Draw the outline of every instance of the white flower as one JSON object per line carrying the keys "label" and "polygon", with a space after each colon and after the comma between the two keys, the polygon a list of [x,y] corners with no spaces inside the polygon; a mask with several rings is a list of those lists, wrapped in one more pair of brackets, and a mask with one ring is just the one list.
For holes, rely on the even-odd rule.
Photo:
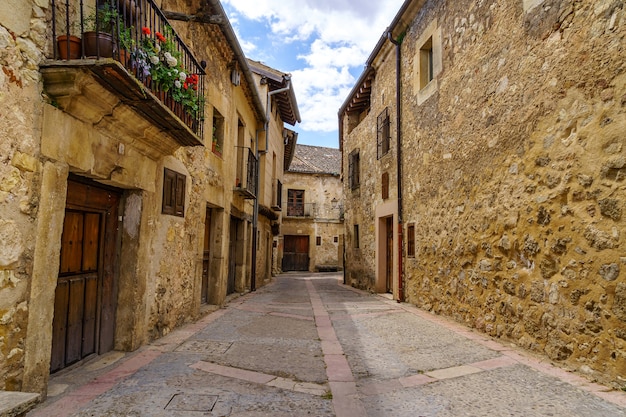
{"label": "white flower", "polygon": [[180,81],[179,80],[175,80],[174,84],[176,88],[181,88],[182,85]]}
{"label": "white flower", "polygon": [[180,72],[179,75],[179,77],[180,81],[184,82],[186,80],[187,76],[184,72]]}
{"label": "white flower", "polygon": [[172,56],[169,52],[165,52],[164,55],[164,57],[167,63],[170,67],[175,67],[177,64],[177,59]]}
{"label": "white flower", "polygon": [[158,56],[154,55],[153,55],[151,56],[150,57],[150,62],[154,65],[158,64],[159,63],[159,59]]}
{"label": "white flower", "polygon": [[155,49],[158,54],[161,50],[161,48],[159,44],[155,44]]}

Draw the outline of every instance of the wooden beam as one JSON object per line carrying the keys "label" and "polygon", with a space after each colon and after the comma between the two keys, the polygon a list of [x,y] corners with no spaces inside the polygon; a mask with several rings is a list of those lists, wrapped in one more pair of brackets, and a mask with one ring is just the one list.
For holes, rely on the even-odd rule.
{"label": "wooden beam", "polygon": [[223,17],[219,15],[209,15],[201,13],[192,15],[187,14],[178,12],[170,11],[163,11],[163,13],[168,20],[187,21],[209,24],[221,24],[223,21]]}

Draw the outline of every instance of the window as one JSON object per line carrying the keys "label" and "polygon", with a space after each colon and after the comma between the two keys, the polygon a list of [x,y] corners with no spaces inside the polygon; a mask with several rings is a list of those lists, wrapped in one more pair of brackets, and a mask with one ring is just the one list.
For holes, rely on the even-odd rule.
{"label": "window", "polygon": [[417,104],[420,105],[435,93],[438,88],[437,76],[441,73],[443,65],[442,62],[442,32],[438,25],[436,18],[431,22],[418,39],[416,43],[416,56],[414,60],[414,89],[417,95]]}
{"label": "window", "polygon": [[224,118],[214,107],[213,112],[213,122],[212,145],[212,152],[220,156],[222,155],[223,148],[224,142]]}
{"label": "window", "polygon": [[354,190],[360,186],[360,162],[359,149],[354,149],[349,155],[349,184],[351,189]]}
{"label": "window", "polygon": [[288,189],[287,215],[287,216],[302,217],[305,215],[304,210],[304,190]]}
{"label": "window", "polygon": [[390,148],[390,138],[391,134],[390,129],[390,123],[389,108],[387,107],[380,114],[377,119],[377,159],[381,158],[389,152]]}
{"label": "window", "polygon": [[166,168],[164,170],[163,197],[162,208],[162,213],[177,216],[184,217],[185,187],[186,189],[186,176]]}
{"label": "window", "polygon": [[354,225],[354,233],[353,237],[354,241],[354,248],[358,248],[360,247],[359,238],[359,225]]}
{"label": "window", "polygon": [[316,239],[316,244],[317,246],[321,246],[321,236],[317,236]]}
{"label": "window", "polygon": [[410,257],[415,257],[415,225],[410,223],[407,227],[407,256]]}
{"label": "window", "polygon": [[381,188],[382,186],[382,198],[384,199],[388,199],[389,197],[389,174],[386,172],[382,174]]}
{"label": "window", "polygon": [[425,88],[428,83],[433,80],[434,76],[433,71],[433,48],[432,35],[421,47],[419,52],[420,56],[420,89]]}
{"label": "window", "polygon": [[334,236],[334,243],[337,243],[338,241],[338,236]]}

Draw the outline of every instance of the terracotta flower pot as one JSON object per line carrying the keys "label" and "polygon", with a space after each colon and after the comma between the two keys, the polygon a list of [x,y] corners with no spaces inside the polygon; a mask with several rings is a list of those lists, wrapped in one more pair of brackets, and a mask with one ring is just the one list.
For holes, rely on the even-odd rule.
{"label": "terracotta flower pot", "polygon": [[[61,35],[57,37],[57,44],[59,55],[61,60],[75,59],[79,59],[81,56],[81,38],[74,36]],[[68,45],[69,47],[69,55],[68,52]]]}
{"label": "terracotta flower pot", "polygon": [[83,32],[83,43],[86,57],[92,57],[109,58],[113,57],[114,43],[113,37],[111,34],[103,32]]}

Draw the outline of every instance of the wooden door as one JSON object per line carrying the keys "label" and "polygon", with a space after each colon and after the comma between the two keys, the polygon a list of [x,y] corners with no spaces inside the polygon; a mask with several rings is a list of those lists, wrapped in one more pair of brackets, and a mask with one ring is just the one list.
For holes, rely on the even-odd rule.
{"label": "wooden door", "polygon": [[94,354],[107,352],[113,348],[115,326],[114,322],[116,302],[115,263],[115,251],[117,231],[117,212],[120,194],[81,183],[70,181],[68,185],[68,194],[61,245],[60,266],[55,297],[53,324],[52,351],[50,370],[54,372]]}
{"label": "wooden door", "polygon": [[240,221],[233,217],[231,217],[230,226],[229,256],[229,263],[227,285],[227,294],[235,293],[235,284],[237,268],[237,248],[239,237],[239,227]]}
{"label": "wooden door", "polygon": [[207,303],[208,295],[209,269],[210,251],[211,209],[207,208],[206,212],[205,225],[204,235],[203,262],[202,281],[201,292],[201,303]]}
{"label": "wooden door", "polygon": [[284,236],[284,246],[282,267],[283,271],[309,271],[309,236]]}
{"label": "wooden door", "polygon": [[393,292],[393,249],[393,217],[388,217],[385,219],[386,239],[386,256],[385,260],[386,264],[386,292]]}

